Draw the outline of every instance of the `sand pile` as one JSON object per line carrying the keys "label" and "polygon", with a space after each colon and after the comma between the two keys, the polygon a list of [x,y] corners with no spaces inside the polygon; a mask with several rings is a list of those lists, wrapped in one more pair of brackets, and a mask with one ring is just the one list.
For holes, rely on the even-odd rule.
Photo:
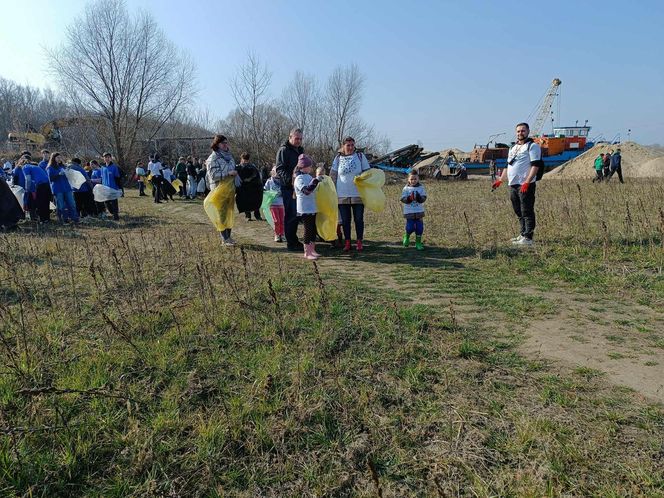
{"label": "sand pile", "polygon": [[600,153],[605,153],[621,149],[623,176],[629,178],[659,177],[664,179],[664,152],[656,148],[645,146],[632,142],[625,142],[620,145],[600,144],[544,175],[549,178],[580,179],[589,179],[594,177],[594,161]]}
{"label": "sand pile", "polygon": [[636,169],[638,177],[664,177],[664,152],[661,157],[658,157],[638,166]]}

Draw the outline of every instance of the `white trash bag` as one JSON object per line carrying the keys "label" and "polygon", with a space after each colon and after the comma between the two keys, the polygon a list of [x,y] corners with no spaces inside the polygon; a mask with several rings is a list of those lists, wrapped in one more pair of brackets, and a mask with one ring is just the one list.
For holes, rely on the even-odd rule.
{"label": "white trash bag", "polygon": [[122,191],[119,189],[115,189],[99,184],[93,188],[93,194],[95,202],[102,202],[114,200],[119,199],[122,195]]}
{"label": "white trash bag", "polygon": [[87,181],[84,175],[80,172],[76,170],[67,168],[69,169],[65,169],[65,175],[69,183],[72,188],[77,190]]}
{"label": "white trash bag", "polygon": [[197,193],[204,193],[206,189],[206,182],[205,178],[200,179],[197,186]]}
{"label": "white trash bag", "polygon": [[24,199],[25,189],[20,186],[12,186],[10,187],[13,193],[22,209],[24,209]]}

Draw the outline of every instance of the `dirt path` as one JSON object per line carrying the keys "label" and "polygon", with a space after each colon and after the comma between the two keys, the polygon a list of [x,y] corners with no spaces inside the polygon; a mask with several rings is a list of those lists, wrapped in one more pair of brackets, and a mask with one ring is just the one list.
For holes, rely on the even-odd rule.
{"label": "dirt path", "polygon": [[588,300],[559,290],[551,298],[556,300],[563,311],[556,315],[530,323],[526,331],[526,339],[521,349],[526,354],[556,360],[574,368],[583,367],[601,372],[611,383],[628,387],[650,398],[664,402],[664,316],[645,306],[624,302]]}
{"label": "dirt path", "polygon": [[[647,307],[627,302],[602,302],[559,289],[546,293],[530,290],[524,291],[556,302],[561,312],[529,323],[523,333],[525,338],[519,350],[525,355],[559,362],[561,367],[568,369],[592,369],[612,384],[628,387],[656,401],[664,402],[664,316]],[[482,311],[473,305],[459,305],[463,297],[441,293],[432,283],[422,282],[410,283],[399,276],[403,267],[403,249],[396,244],[380,243],[380,253],[369,241],[365,255],[343,254],[325,244],[319,245],[319,252],[326,256],[317,261],[324,279],[332,281],[340,276],[365,283],[369,282],[373,287],[407,296],[410,301],[448,309],[452,301],[457,319],[469,321],[482,316]],[[301,255],[287,252],[283,244],[274,243],[271,228],[264,222],[246,221],[243,215],[238,215],[233,235],[240,243],[265,246],[293,257]],[[186,219],[192,223],[208,226],[209,222],[199,203],[176,202],[161,205],[161,210],[168,213],[169,218]],[[425,252],[417,258],[426,267],[437,268],[438,260]],[[446,257],[445,262],[457,260],[459,268],[463,268],[464,255]]]}

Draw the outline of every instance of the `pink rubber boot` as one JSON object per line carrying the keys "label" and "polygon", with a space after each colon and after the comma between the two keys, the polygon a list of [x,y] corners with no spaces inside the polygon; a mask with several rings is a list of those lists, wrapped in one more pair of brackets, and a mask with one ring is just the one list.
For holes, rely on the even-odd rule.
{"label": "pink rubber boot", "polygon": [[313,248],[313,244],[309,243],[304,245],[304,257],[309,260],[315,260],[318,258],[312,252]]}

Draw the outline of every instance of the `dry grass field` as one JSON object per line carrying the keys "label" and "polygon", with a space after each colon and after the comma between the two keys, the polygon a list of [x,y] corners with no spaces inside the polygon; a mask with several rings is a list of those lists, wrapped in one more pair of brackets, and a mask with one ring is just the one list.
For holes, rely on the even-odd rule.
{"label": "dry grass field", "polygon": [[41,228],[25,223],[19,233],[0,235],[0,495],[13,496],[664,496],[664,181],[628,180],[625,185],[549,180],[538,185],[536,247],[517,251],[508,244],[517,226],[504,188],[492,193],[488,181],[426,183],[425,252],[399,247],[403,226],[398,197],[402,185],[387,186],[388,206],[383,214],[368,213],[366,253],[345,255],[321,243],[322,259],[314,266],[272,242],[268,225],[239,218],[234,232],[241,244],[234,248],[222,248],[198,201],[155,205],[130,191],[120,202],[122,221]]}

